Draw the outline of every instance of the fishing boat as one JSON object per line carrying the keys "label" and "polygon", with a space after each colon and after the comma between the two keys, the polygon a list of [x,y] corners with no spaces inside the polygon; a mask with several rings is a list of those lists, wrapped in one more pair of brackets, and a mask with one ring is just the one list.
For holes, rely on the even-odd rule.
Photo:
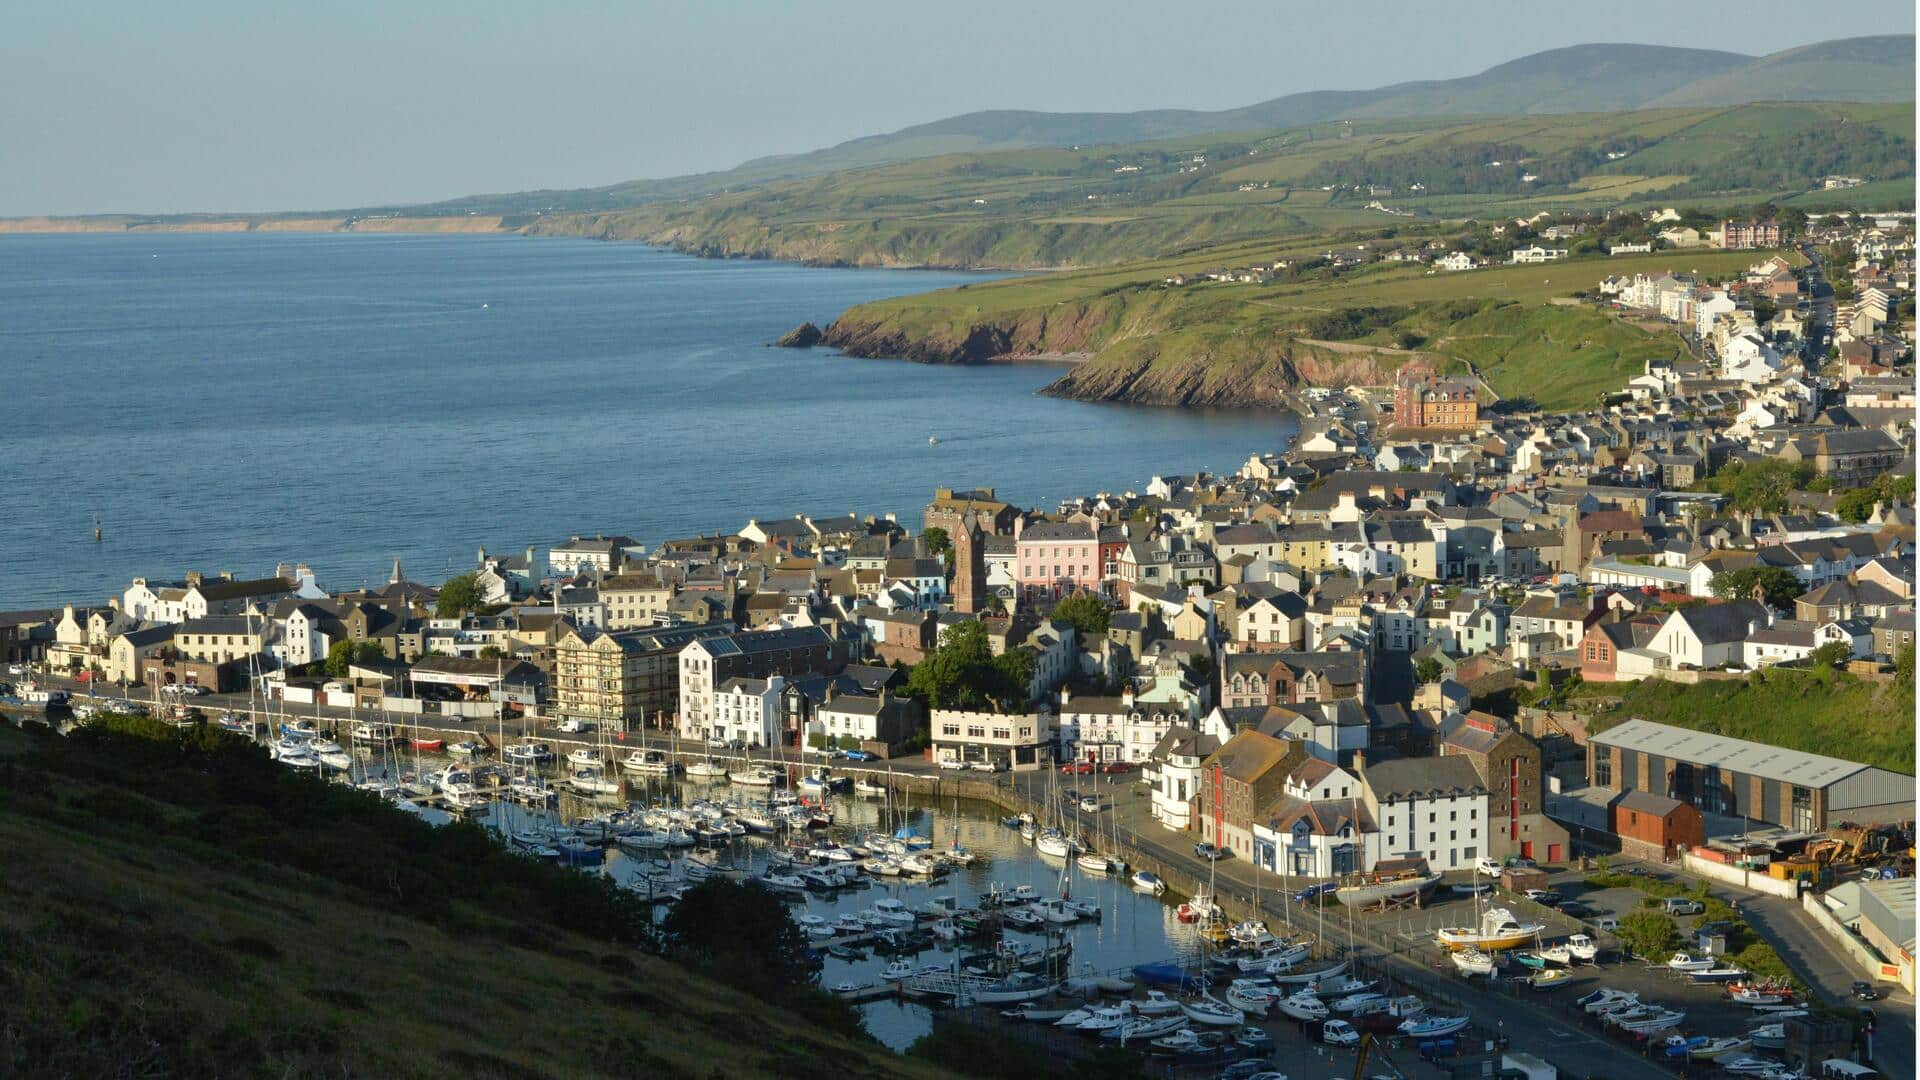
{"label": "fishing boat", "polygon": [[1682,951],[1671,956],[1664,966],[1674,971],[1687,972],[1703,971],[1711,969],[1715,966],[1716,962],[1712,957],[1694,958]]}
{"label": "fishing boat", "polygon": [[1279,941],[1262,920],[1244,920],[1229,929],[1229,937],[1236,945],[1246,948],[1254,949],[1270,947]]}
{"label": "fishing boat", "polygon": [[1311,991],[1302,989],[1277,1001],[1276,1006],[1282,1014],[1297,1020],[1306,1021],[1325,1019],[1330,1013],[1329,1006]]}
{"label": "fishing boat", "polygon": [[1573,934],[1565,943],[1565,948],[1573,960],[1585,963],[1593,963],[1598,956],[1598,946],[1592,938],[1585,934]]}
{"label": "fishing boat", "polygon": [[862,776],[855,780],[853,787],[855,794],[864,797],[878,797],[883,796],[888,792],[887,786],[865,776]]}
{"label": "fishing boat", "polygon": [[1041,977],[1025,971],[1018,971],[1003,979],[972,990],[968,995],[976,1004],[1008,1004],[1034,1001],[1052,994],[1058,988],[1055,984]]}
{"label": "fishing boat", "polygon": [[729,781],[735,785],[754,787],[773,787],[781,781],[782,777],[777,770],[763,766],[756,766],[751,768],[731,771],[727,774]]}
{"label": "fishing boat", "polygon": [[1142,1040],[1154,1040],[1184,1029],[1190,1022],[1184,1014],[1141,1016],[1101,1034],[1101,1039],[1118,1041],[1124,1045]]}
{"label": "fishing boat", "polygon": [[1742,1004],[1766,1006],[1787,1003],[1793,999],[1795,992],[1789,987],[1773,982],[1751,983],[1736,982],[1726,986],[1731,1000]]}
{"label": "fishing boat", "polygon": [[1431,890],[1441,881],[1441,874],[1428,869],[1424,860],[1417,859],[1382,860],[1373,872],[1362,876],[1353,883],[1340,886],[1333,894],[1343,906],[1363,908],[1385,903],[1399,903]]}
{"label": "fishing boat", "polygon": [[710,780],[726,777],[728,773],[727,767],[709,760],[703,760],[690,763],[684,767],[684,774],[690,778]]}
{"label": "fishing boat", "polygon": [[1181,1014],[1179,1001],[1158,990],[1148,990],[1144,999],[1132,1002],[1136,1012],[1143,1016],[1163,1016]]}
{"label": "fishing boat", "polygon": [[550,745],[543,742],[524,742],[510,745],[506,748],[503,755],[506,760],[518,764],[541,764],[555,760],[555,754]]}
{"label": "fishing boat", "polygon": [[1485,912],[1478,928],[1448,927],[1440,929],[1437,934],[1439,945],[1450,950],[1474,948],[1484,952],[1515,948],[1536,940],[1545,927],[1537,922],[1522,923],[1505,907],[1496,907]]}
{"label": "fishing boat", "polygon": [[389,724],[368,722],[361,724],[354,729],[350,737],[351,742],[358,745],[389,745],[399,740],[398,732]]}
{"label": "fishing boat", "polygon": [[1541,970],[1548,966],[1548,959],[1536,951],[1523,951],[1514,953],[1514,960],[1522,966],[1536,970]]}
{"label": "fishing boat", "polygon": [[1468,947],[1451,953],[1452,961],[1461,974],[1466,977],[1491,975],[1494,969],[1494,961],[1492,956],[1476,948]]}
{"label": "fishing boat", "polygon": [[1250,950],[1244,954],[1233,958],[1225,963],[1244,973],[1265,972],[1270,973],[1289,970],[1310,955],[1312,945],[1306,941],[1290,943],[1275,939],[1271,944]]}
{"label": "fishing boat", "polygon": [[1733,982],[1747,977],[1749,973],[1740,967],[1730,966],[1726,967],[1715,967],[1687,972],[1689,980],[1696,983],[1722,983]]}
{"label": "fishing boat", "polygon": [[317,736],[319,732],[315,721],[308,719],[295,719],[293,720],[283,720],[278,726],[278,730],[281,735],[299,738],[309,738]]}
{"label": "fishing boat", "polygon": [[1562,943],[1550,946],[1542,947],[1534,950],[1534,954],[1544,961],[1563,966],[1571,966],[1575,959],[1567,944]]}
{"label": "fishing boat", "polygon": [[674,770],[674,763],[666,752],[658,750],[635,750],[620,762],[621,769],[628,772],[646,775],[670,775]]}
{"label": "fishing boat", "polygon": [[1746,1055],[1735,1055],[1715,1060],[1715,1064],[1731,1075],[1744,1076],[1780,1077],[1785,1080],[1781,1064],[1775,1061]]}
{"label": "fishing boat", "polygon": [[1575,1003],[1590,1015],[1597,1015],[1609,1009],[1638,1003],[1638,993],[1603,987],[1577,999]]}
{"label": "fishing boat", "polygon": [[567,762],[571,765],[578,767],[592,766],[601,764],[604,759],[599,750],[591,747],[579,747],[567,753]]}
{"label": "fishing boat", "polygon": [[330,739],[318,738],[308,742],[307,750],[324,765],[334,769],[345,770],[351,767],[352,757],[345,749]]}
{"label": "fishing boat", "polygon": [[1726,1036],[1711,1039],[1689,1050],[1688,1056],[1696,1060],[1710,1060],[1724,1056],[1742,1053],[1751,1047],[1751,1041],[1745,1037]]}
{"label": "fishing boat", "polygon": [[485,744],[472,740],[463,740],[447,745],[446,749],[449,754],[461,757],[477,757],[484,756],[490,752],[490,748]]}
{"label": "fishing boat", "polygon": [[1132,884],[1135,889],[1157,895],[1163,894],[1167,887],[1166,883],[1157,875],[1149,871],[1140,870],[1135,872],[1132,876]]}
{"label": "fishing boat", "polygon": [[1035,1022],[1053,1023],[1068,1014],[1072,1009],[1044,1007],[1029,1003],[1017,1009],[1004,1010],[1001,1015],[1007,1018]]}
{"label": "fishing boat", "polygon": [[621,790],[621,780],[606,774],[604,767],[597,766],[578,768],[571,771],[567,779],[568,786],[573,790],[582,794],[593,795],[618,795]]}
{"label": "fishing boat", "polygon": [[1465,1016],[1451,1017],[1423,1016],[1408,1019],[1400,1024],[1397,1029],[1402,1035],[1417,1039],[1435,1038],[1455,1033],[1467,1027],[1471,1020]]}
{"label": "fishing boat", "polygon": [[1222,911],[1208,892],[1203,891],[1178,906],[1176,916],[1180,921],[1189,923],[1217,919]]}
{"label": "fishing boat", "polygon": [[1222,994],[1227,1004],[1249,1015],[1265,1017],[1279,998],[1271,986],[1235,979]]}
{"label": "fishing boat", "polygon": [[1563,984],[1571,980],[1572,975],[1569,971],[1559,968],[1549,968],[1537,972],[1529,977],[1528,982],[1537,989],[1546,989]]}
{"label": "fishing boat", "polygon": [[1183,1001],[1181,1007],[1185,1016],[1194,1023],[1215,1026],[1237,1027],[1245,1023],[1245,1013],[1204,991]]}
{"label": "fishing boat", "polygon": [[1130,1005],[1124,1002],[1119,1004],[1093,1008],[1088,1016],[1072,1029],[1085,1034],[1101,1035],[1108,1031],[1116,1029],[1137,1019]]}

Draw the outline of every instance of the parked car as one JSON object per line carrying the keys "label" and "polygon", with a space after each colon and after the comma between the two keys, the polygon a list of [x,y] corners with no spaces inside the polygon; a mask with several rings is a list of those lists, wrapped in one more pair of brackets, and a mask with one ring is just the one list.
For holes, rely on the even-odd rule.
{"label": "parked car", "polygon": [[1337,889],[1339,885],[1335,882],[1325,882],[1307,886],[1294,894],[1292,898],[1294,902],[1304,904],[1313,902],[1322,897],[1332,895]]}
{"label": "parked car", "polygon": [[1093,796],[1084,796],[1079,801],[1079,809],[1083,812],[1092,813],[1096,813],[1102,808],[1099,799]]}
{"label": "parked car", "polygon": [[1197,856],[1210,861],[1214,861],[1227,857],[1231,852],[1210,843],[1202,842],[1195,845],[1194,849]]}
{"label": "parked car", "polygon": [[1878,1000],[1881,996],[1879,989],[1869,982],[1863,981],[1854,981],[1851,986],[1851,995],[1855,1000],[1868,1001]]}
{"label": "parked car", "polygon": [[1566,900],[1554,905],[1559,911],[1571,917],[1583,919],[1595,914],[1595,910],[1578,900]]}
{"label": "parked car", "polygon": [[939,763],[939,767],[943,770],[956,771],[965,770],[971,767],[969,763],[964,760],[956,758],[944,758]]}
{"label": "parked car", "polygon": [[1665,899],[1662,909],[1666,915],[1695,915],[1704,912],[1704,905],[1697,901],[1680,897],[1670,897]]}
{"label": "parked car", "polygon": [[709,737],[706,741],[707,746],[714,749],[727,749],[730,745],[728,741],[715,735],[714,737]]}
{"label": "parked car", "polygon": [[1090,774],[1095,772],[1096,765],[1090,761],[1074,761],[1063,764],[1060,771],[1064,774]]}
{"label": "parked car", "polygon": [[1357,1044],[1361,1035],[1350,1023],[1339,1019],[1328,1019],[1323,1025],[1321,1035],[1322,1042],[1329,1045],[1345,1046]]}
{"label": "parked car", "polygon": [[1503,869],[1501,863],[1497,860],[1487,856],[1480,856],[1475,860],[1474,869],[1476,874],[1496,877],[1500,875]]}
{"label": "parked car", "polygon": [[1101,773],[1117,774],[1129,772],[1135,768],[1134,762],[1114,761],[1103,764],[1100,768]]}
{"label": "parked car", "polygon": [[1528,889],[1522,894],[1529,900],[1551,907],[1562,899],[1560,894],[1550,889]]}
{"label": "parked car", "polygon": [[1606,915],[1593,919],[1591,925],[1597,930],[1610,933],[1618,930],[1619,920],[1617,916]]}
{"label": "parked car", "polygon": [[857,762],[868,762],[876,760],[877,756],[873,753],[861,750],[850,750],[845,752],[845,756],[846,760]]}
{"label": "parked car", "polygon": [[556,725],[556,731],[568,733],[579,733],[591,731],[593,727],[592,722],[574,718],[567,718]]}
{"label": "parked car", "polygon": [[1003,763],[991,760],[980,760],[972,763],[972,768],[977,771],[983,771],[995,773],[1006,770],[1007,766]]}

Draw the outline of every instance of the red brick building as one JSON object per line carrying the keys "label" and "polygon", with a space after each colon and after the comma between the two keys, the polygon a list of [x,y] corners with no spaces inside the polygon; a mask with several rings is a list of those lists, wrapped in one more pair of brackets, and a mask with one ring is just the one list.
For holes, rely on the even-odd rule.
{"label": "red brick building", "polygon": [[1680,846],[1695,847],[1705,844],[1703,816],[1696,807],[1676,799],[1639,790],[1621,792],[1609,804],[1609,828],[1620,840],[1623,854],[1663,861],[1672,857]]}
{"label": "red brick building", "polygon": [[1771,221],[1761,222],[1751,221],[1739,222],[1728,220],[1722,223],[1721,247],[1727,249],[1771,248],[1780,246],[1782,241],[1782,231],[1778,223]]}
{"label": "red brick building", "polygon": [[1424,427],[1469,427],[1479,423],[1477,386],[1472,379],[1437,376],[1423,367],[1410,365],[1400,372],[1395,384],[1394,411],[1396,425],[1403,428]]}

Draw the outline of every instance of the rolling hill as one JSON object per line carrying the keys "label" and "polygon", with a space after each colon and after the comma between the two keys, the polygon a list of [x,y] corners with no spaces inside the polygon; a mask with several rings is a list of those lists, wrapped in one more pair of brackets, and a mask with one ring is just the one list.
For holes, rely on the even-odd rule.
{"label": "rolling hill", "polygon": [[1400,83],[1367,90],[1299,92],[1240,108],[1214,111],[1167,109],[1120,113],[1062,113],[1016,110],[974,112],[845,142],[807,153],[757,159],[721,172],[659,180],[639,180],[599,188],[476,196],[432,205],[428,211],[497,213],[602,210],[927,157],[970,152],[1139,142],[1291,127],[1334,120],[1601,112],[1663,107],[1728,105],[1764,101],[1908,101],[1913,99],[1915,38],[1909,35],[1852,38],[1818,43],[1757,57],[1732,52],[1627,43],[1585,44],[1536,53],[1461,78]]}

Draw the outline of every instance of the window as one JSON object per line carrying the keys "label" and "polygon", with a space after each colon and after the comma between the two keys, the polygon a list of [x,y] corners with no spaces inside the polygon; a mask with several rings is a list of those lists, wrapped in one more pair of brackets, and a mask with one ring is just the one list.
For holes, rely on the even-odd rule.
{"label": "window", "polygon": [[1594,761],[1592,782],[1595,786],[1609,787],[1613,785],[1613,774],[1611,754],[1604,749],[1595,754]]}

